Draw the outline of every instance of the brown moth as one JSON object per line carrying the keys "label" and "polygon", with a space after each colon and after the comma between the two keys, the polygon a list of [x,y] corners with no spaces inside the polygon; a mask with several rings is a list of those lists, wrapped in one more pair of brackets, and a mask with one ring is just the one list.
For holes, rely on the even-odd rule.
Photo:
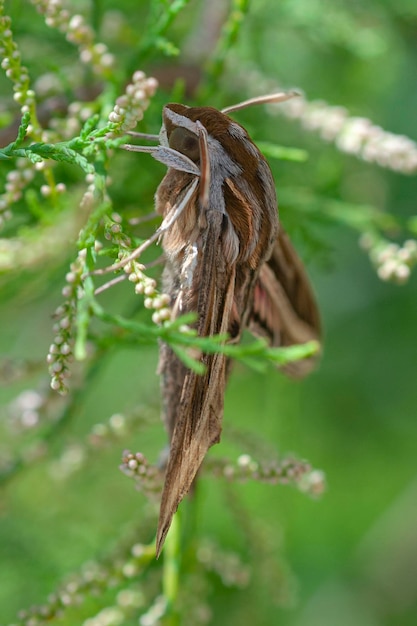
{"label": "brown moth", "polygon": [[[231,342],[238,342],[246,327],[254,334],[268,339],[272,347],[299,344],[320,337],[319,316],[313,293],[302,264],[283,229],[279,225],[274,181],[267,162],[242,126],[226,114],[254,103],[286,100],[295,94],[276,94],[245,102],[221,111],[208,107],[189,107],[179,104],[167,104],[163,110],[163,125],[159,137],[160,145],[155,147],[124,146],[129,150],[150,152],[169,168],[156,193],[156,210],[165,218],[156,234],[161,236],[166,262],[163,275],[164,289],[170,296],[174,317],[189,312],[197,312],[196,328],[200,337],[227,333]],[[231,360],[221,354],[201,354],[200,359],[205,366],[205,373],[201,375],[187,368],[168,345],[161,344],[159,370],[162,380],[163,416],[170,440],[170,451],[161,503],[155,550],[159,555],[176,509],[189,490],[208,449],[220,440],[225,388]],[[304,375],[312,368],[312,358],[287,365],[285,369],[291,375]]]}

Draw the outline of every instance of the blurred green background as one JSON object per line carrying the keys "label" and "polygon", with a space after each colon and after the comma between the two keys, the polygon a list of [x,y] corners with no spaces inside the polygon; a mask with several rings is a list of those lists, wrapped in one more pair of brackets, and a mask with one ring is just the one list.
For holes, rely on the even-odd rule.
{"label": "blurred green background", "polygon": [[[271,161],[281,205],[281,217],[306,262],[323,316],[324,352],[319,369],[304,382],[293,382],[273,370],[261,374],[236,365],[227,390],[223,441],[210,455],[293,453],[325,471],[329,489],[316,501],[290,487],[259,484],[228,485],[203,474],[197,493],[197,538],[209,538],[220,550],[236,552],[249,573],[248,586],[226,585],[214,571],[206,575],[202,588],[188,577],[180,584],[183,597],[200,594],[212,612],[211,623],[224,625],[343,626],[414,626],[417,622],[417,320],[416,276],[403,286],[381,282],[358,243],[358,233],[316,211],[305,212],[285,201],[294,190],[310,193],[315,205],[328,200],[371,206],[393,214],[402,224],[416,212],[417,178],[394,173],[343,154],[284,117],[268,117],[262,108],[235,114],[255,139],[308,150],[306,163]],[[16,398],[29,389],[44,397],[49,383],[44,359],[53,335],[51,315],[62,299],[61,291],[74,251],[70,235],[30,268],[17,268],[1,276],[0,351],[4,357],[2,367],[0,451],[4,468],[23,452],[26,463],[3,477],[0,511],[0,624],[13,623],[18,610],[44,602],[68,574],[79,570],[84,562],[105,557],[126,534],[137,533],[138,541],[151,542],[157,512],[118,469],[123,449],[139,450],[154,462],[166,440],[160,421],[156,347],[113,348],[102,356],[81,389],[65,400],[48,398],[47,408],[34,409],[41,423],[33,428],[21,426]],[[361,2],[320,0],[252,0],[231,53],[245,66],[248,61],[285,88],[300,87],[308,98],[344,106],[354,115],[367,117],[385,129],[417,139],[416,120],[417,4],[408,0],[385,0]],[[175,91],[190,105],[207,92],[208,105],[225,106],[248,96],[228,89],[229,80],[217,78],[210,63],[220,30],[209,19],[227,20],[229,3],[190,2],[169,28],[167,36],[182,52],[176,57],[140,52],[151,14],[173,3],[107,2],[70,2],[70,11],[83,13],[116,57],[118,72],[127,82],[134,68],[161,75],[161,87],[140,129],[157,133],[163,103],[172,99],[170,84],[183,75],[198,76],[200,91],[192,81],[184,89],[176,82]],[[6,2],[15,36],[34,82],[47,72],[57,76],[64,95],[70,100],[88,79],[74,49],[55,29],[48,29],[30,2]],[[146,155],[118,155],[112,160],[110,193],[117,211],[131,215],[151,211],[153,193],[165,170]],[[127,431],[98,445],[87,438],[94,427],[118,413],[138,416]],[[121,285],[102,299],[112,311],[127,314],[139,306],[129,285]],[[5,129],[18,114],[7,78],[0,76],[0,115]],[[21,200],[15,220],[4,235],[18,236],[35,224]],[[101,606],[101,597],[63,619],[62,624],[81,624]],[[83,188],[82,176],[61,165],[57,170],[77,199]],[[65,402],[71,402],[71,418],[48,430]],[[74,389],[85,374],[86,366],[76,367]],[[184,623],[207,623],[202,617]]]}

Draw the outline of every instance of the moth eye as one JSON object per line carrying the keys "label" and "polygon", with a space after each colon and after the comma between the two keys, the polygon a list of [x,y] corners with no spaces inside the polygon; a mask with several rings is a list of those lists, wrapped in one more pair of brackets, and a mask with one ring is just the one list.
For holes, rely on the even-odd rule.
{"label": "moth eye", "polygon": [[199,141],[197,136],[190,131],[182,127],[176,127],[169,136],[169,147],[183,154],[195,162],[199,160],[200,156]]}

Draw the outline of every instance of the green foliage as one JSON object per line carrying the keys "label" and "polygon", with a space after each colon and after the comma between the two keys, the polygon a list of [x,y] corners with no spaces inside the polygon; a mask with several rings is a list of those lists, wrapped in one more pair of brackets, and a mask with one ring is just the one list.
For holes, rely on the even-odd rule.
{"label": "green foliage", "polygon": [[[398,626],[415,624],[412,554],[415,460],[415,268],[417,257],[415,202],[416,142],[406,136],[415,132],[415,97],[409,77],[416,61],[412,27],[417,12],[408,1],[359,4],[321,0],[202,2],[155,0],[139,3],[66,3],[37,0],[23,4],[0,0],[0,144],[0,322],[1,380],[0,479],[4,493],[0,531],[0,610],[3,624],[142,624],[248,624]],[[281,220],[309,263],[324,319],[325,337],[321,369],[303,384],[287,381],[273,368],[316,354],[317,344],[275,349],[248,338],[239,346],[228,344],[225,336],[198,338],[192,328],[193,316],[172,320],[161,285],[155,222],[145,223],[164,169],[147,155],[129,155],[120,149],[130,129],[158,133],[162,105],[182,94],[188,104],[222,106],[279,88],[301,88],[306,95],[282,105],[235,113],[270,161],[277,181]],[[203,371],[195,351],[222,352],[237,361],[228,391],[222,445],[210,453],[192,498],[182,504],[161,560],[156,563],[153,537],[162,477],[157,459],[166,439],[158,418],[157,343],[167,341],[188,367]],[[323,473],[284,451],[297,450],[325,469],[331,489],[318,503],[314,499],[324,488]],[[122,457],[122,472],[134,478],[141,495],[116,467]]]}

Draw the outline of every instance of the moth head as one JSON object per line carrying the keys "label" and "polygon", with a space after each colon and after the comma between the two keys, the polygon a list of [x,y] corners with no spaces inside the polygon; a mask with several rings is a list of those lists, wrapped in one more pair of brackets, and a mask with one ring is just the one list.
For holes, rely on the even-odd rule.
{"label": "moth head", "polygon": [[166,145],[180,153],[186,156],[194,162],[200,161],[200,148],[198,127],[195,121],[190,119],[187,114],[190,108],[184,105],[171,103],[165,106],[163,110],[163,122],[162,135],[166,137]]}
{"label": "moth head", "polygon": [[186,128],[178,126],[172,130],[172,131],[168,138],[168,143],[169,147],[183,154],[189,158],[194,162],[197,162],[200,158],[200,153],[199,140],[196,134]]}

